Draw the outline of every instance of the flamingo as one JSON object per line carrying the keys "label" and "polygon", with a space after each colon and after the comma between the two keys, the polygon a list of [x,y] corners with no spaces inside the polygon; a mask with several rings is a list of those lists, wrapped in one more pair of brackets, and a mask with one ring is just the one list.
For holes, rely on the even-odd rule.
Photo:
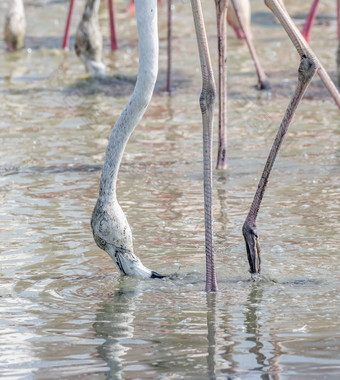
{"label": "flamingo", "polygon": [[[132,95],[113,128],[108,144],[100,181],[99,195],[92,216],[91,223],[94,239],[97,245],[108,253],[122,274],[146,278],[161,278],[165,276],[144,266],[133,250],[132,235],[127,219],[117,200],[116,192],[117,178],[120,164],[125,147],[131,134],[141,119],[151,99],[158,72],[158,41],[157,18],[157,0],[135,0],[139,46],[139,62],[136,86]],[[211,163],[213,107],[216,93],[202,15],[202,11],[199,0],[191,0],[195,23],[201,61],[203,84],[200,100],[204,130],[204,181],[206,229],[206,252],[207,272],[206,291],[217,291],[216,278],[214,264],[212,236],[212,184]]]}
{"label": "flamingo", "polygon": [[[114,18],[114,13],[113,0],[108,0],[109,10],[110,32],[110,36],[111,50],[117,50],[118,48],[117,38],[116,36]],[[62,45],[62,49],[68,50],[69,46],[69,41],[70,29],[72,18],[74,7],[75,0],[70,0],[70,4],[68,12],[66,24],[63,39]]]}
{"label": "flamingo", "polygon": [[127,219],[118,202],[116,194],[116,185],[119,168],[124,150],[130,135],[141,119],[151,99],[158,73],[158,42],[157,19],[157,7],[156,0],[137,0],[136,5],[136,10],[139,46],[139,61],[137,81],[134,91],[131,97],[116,123],[111,134],[107,148],[101,176],[99,194],[92,216],[91,223],[94,239],[98,246],[109,254],[122,274],[150,278],[160,278],[165,277],[145,267],[133,251],[132,234]]}
{"label": "flamingo", "polygon": [[[118,202],[116,194],[117,178],[120,164],[125,147],[131,134],[141,119],[151,99],[157,76],[158,64],[157,1],[153,0],[136,0],[136,10],[139,44],[139,63],[137,81],[133,94],[116,123],[109,139],[100,181],[99,195],[92,216],[91,223],[94,239],[98,246],[109,254],[122,274],[136,276],[144,278],[161,278],[165,276],[144,266],[140,260],[133,251],[132,236],[130,228],[125,215]],[[273,164],[296,109],[306,89],[317,72],[336,103],[340,108],[340,95],[320,62],[303,38],[278,0],[265,0],[266,4],[278,18],[285,29],[301,57],[297,87],[279,129],[268,159],[252,204],[244,225],[243,230],[251,273],[260,273],[260,250],[256,226],[256,219]],[[217,291],[217,286],[214,259],[212,216],[212,158],[211,160],[213,114],[216,91],[204,24],[200,0],[191,0],[202,72],[202,88],[200,99],[203,127],[205,230],[206,272],[206,292]]]}
{"label": "flamingo", "polygon": [[252,203],[242,229],[246,245],[247,255],[251,274],[260,273],[260,267],[261,261],[259,239],[256,223],[259,210],[269,178],[270,174],[279,150],[298,105],[311,81],[316,73],[318,74],[333,98],[337,106],[340,108],[340,95],[323,66],[290,18],[282,3],[280,4],[278,0],[265,0],[265,3],[277,17],[293,43],[299,54],[301,59],[298,71],[298,83],[294,94],[287,108],[286,112],[279,128],[267,160]]}
{"label": "flamingo", "polygon": [[23,48],[24,44],[24,40],[26,28],[26,22],[24,8],[23,0],[8,0],[8,7],[5,18],[4,33],[4,39],[7,45],[9,51],[17,50]]}
{"label": "flamingo", "polygon": [[75,49],[76,53],[83,62],[87,71],[96,76],[101,76],[105,75],[105,65],[101,62],[102,54],[102,35],[99,27],[98,16],[98,11],[100,3],[100,0],[87,0],[83,15],[76,32]]}

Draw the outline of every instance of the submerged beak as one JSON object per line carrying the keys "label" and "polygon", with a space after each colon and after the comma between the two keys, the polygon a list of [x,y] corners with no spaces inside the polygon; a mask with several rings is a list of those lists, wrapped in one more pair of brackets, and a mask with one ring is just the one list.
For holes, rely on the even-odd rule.
{"label": "submerged beak", "polygon": [[255,225],[251,225],[245,222],[242,230],[245,241],[247,252],[248,261],[250,266],[250,274],[260,273],[260,263],[261,265],[260,250],[259,239],[257,234]]}

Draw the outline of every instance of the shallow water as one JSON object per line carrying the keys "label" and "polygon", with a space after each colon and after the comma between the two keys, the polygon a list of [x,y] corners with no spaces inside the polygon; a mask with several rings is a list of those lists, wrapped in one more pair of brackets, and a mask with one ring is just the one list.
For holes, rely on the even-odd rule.
{"label": "shallow water", "polygon": [[[129,141],[119,176],[118,197],[133,230],[135,250],[145,264],[162,273],[179,273],[176,279],[146,281],[119,277],[111,259],[94,244],[89,223],[97,195],[100,171],[108,138],[113,125],[133,89],[137,60],[137,43],[134,18],[122,12],[128,2],[116,1],[116,13],[120,51],[109,54],[107,18],[104,8],[101,14],[105,43],[105,59],[110,77],[102,81],[86,79],[82,65],[72,52],[64,54],[59,50],[67,5],[65,1],[26,1],[27,20],[38,19],[40,23],[28,21],[27,49],[10,55],[0,40],[0,137],[1,141],[0,164],[0,377],[13,379],[92,378],[128,379],[226,378],[247,379],[338,379],[340,375],[340,239],[339,112],[318,79],[313,82],[298,110],[271,177],[258,222],[263,253],[262,278],[254,282],[250,278],[241,228],[254,193],[268,151],[294,86],[298,64],[297,55],[282,30],[260,1],[253,14],[256,47],[273,84],[273,91],[260,93],[254,89],[256,79],[246,46],[229,31],[229,83],[228,116],[229,167],[227,173],[214,171],[214,204],[216,259],[219,293],[204,294],[204,242],[202,189],[201,120],[198,104],[200,85],[199,65],[189,1],[177,1],[174,6],[174,93],[170,96],[164,93],[166,56],[166,5],[160,5],[160,76],[152,102],[143,120]],[[321,17],[312,33],[313,47],[330,73],[335,78],[336,29],[334,1],[328,0],[320,3]],[[215,12],[211,2],[204,1],[209,39],[212,53],[216,50]],[[287,0],[288,9],[300,24],[309,4]],[[81,2],[76,2],[72,39],[81,9]],[[6,6],[1,1],[1,16]]]}

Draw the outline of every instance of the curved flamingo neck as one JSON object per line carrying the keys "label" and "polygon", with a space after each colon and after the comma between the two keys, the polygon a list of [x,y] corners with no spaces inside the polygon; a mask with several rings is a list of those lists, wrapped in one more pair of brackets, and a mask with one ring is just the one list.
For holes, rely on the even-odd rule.
{"label": "curved flamingo neck", "polygon": [[119,168],[125,147],[130,136],[144,114],[149,103],[150,103],[158,73],[158,40],[157,17],[157,0],[135,0],[139,45],[139,60],[137,80],[134,91],[128,103],[121,114],[114,127],[109,140],[102,172],[100,185],[99,196],[104,202],[113,202],[116,198],[116,185]]}

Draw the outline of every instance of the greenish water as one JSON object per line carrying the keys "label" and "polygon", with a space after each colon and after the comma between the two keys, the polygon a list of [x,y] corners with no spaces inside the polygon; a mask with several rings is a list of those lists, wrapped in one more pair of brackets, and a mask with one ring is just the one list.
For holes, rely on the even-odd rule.
{"label": "greenish water", "polygon": [[[176,279],[146,281],[120,277],[110,258],[94,244],[89,223],[97,195],[101,165],[110,131],[132,91],[138,59],[135,19],[122,11],[128,2],[116,1],[117,29],[120,51],[109,53],[107,14],[104,7],[100,15],[105,39],[105,60],[109,77],[102,81],[86,79],[83,66],[72,51],[65,54],[60,51],[67,1],[26,1],[27,29],[26,50],[11,54],[5,51],[4,41],[0,41],[0,354],[0,377],[12,379],[101,378],[120,379],[338,379],[340,375],[340,237],[340,151],[339,112],[319,80],[315,79],[300,106],[277,161],[261,210],[258,225],[263,253],[263,279],[251,283],[241,229],[267,155],[295,84],[298,56],[287,38],[261,1],[253,9],[255,45],[273,86],[272,91],[260,93],[254,89],[256,78],[246,46],[229,31],[228,71],[229,75],[228,124],[229,168],[227,173],[214,172],[214,220],[217,273],[220,291],[216,294],[205,294],[201,119],[198,102],[201,82],[196,44],[189,0],[174,2],[174,93],[170,96],[164,93],[166,60],[166,4],[160,5],[160,75],[152,102],[144,118],[129,141],[119,176],[118,197],[133,230],[135,250],[147,266],[162,273],[179,273]],[[320,2],[320,14],[328,16],[318,20],[312,34],[313,47],[327,69],[335,78],[336,26],[334,0]],[[204,6],[213,64],[216,69],[216,33],[214,3],[206,0]],[[310,2],[286,1],[288,9],[294,15],[306,14]],[[82,7],[82,2],[76,2],[71,44]],[[5,4],[0,3],[0,14],[4,14]]]}

